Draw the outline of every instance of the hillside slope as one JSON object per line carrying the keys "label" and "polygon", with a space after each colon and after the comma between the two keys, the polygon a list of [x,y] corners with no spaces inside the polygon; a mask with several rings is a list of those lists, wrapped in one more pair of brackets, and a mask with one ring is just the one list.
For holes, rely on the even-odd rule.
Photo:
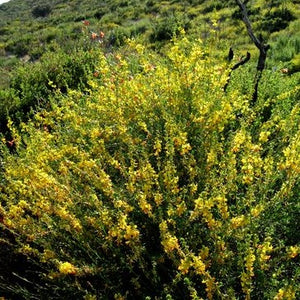
{"label": "hillside slope", "polygon": [[[183,27],[193,33],[205,37],[208,33],[214,19],[217,23],[217,29],[221,37],[234,40],[238,38],[237,43],[245,43],[247,39],[247,34],[243,37],[240,33],[245,31],[241,25],[237,6],[234,1],[183,1],[150,1],[128,0],[98,1],[94,0],[72,1],[47,1],[13,0],[0,6],[0,51],[2,48],[2,55],[6,53],[16,55],[20,57],[28,54],[33,60],[39,57],[45,50],[47,45],[54,41],[62,45],[66,44],[70,40],[78,39],[81,32],[83,20],[88,20],[92,25],[90,29],[96,31],[101,30],[107,33],[110,45],[121,45],[126,37],[142,35],[146,41],[153,43],[170,39],[179,26]],[[288,30],[289,34],[298,34],[300,10],[298,1],[288,1],[279,0],[275,1],[252,1],[248,4],[249,12],[255,27],[267,40],[271,33],[286,29],[292,23]]]}

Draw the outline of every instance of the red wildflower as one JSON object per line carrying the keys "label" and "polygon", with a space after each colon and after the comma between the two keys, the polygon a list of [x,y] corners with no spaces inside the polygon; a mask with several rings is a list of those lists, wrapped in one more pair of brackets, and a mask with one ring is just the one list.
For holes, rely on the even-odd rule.
{"label": "red wildflower", "polygon": [[104,38],[105,35],[104,32],[100,31],[99,37],[102,38]]}
{"label": "red wildflower", "polygon": [[92,32],[91,37],[94,41],[98,36],[96,33]]}
{"label": "red wildflower", "polygon": [[91,23],[87,20],[85,20],[81,22],[86,26],[89,26],[90,24]]}

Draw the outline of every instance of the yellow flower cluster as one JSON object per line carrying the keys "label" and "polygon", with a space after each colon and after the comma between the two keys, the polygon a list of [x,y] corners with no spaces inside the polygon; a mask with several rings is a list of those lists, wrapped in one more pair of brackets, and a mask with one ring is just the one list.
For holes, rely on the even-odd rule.
{"label": "yellow flower cluster", "polygon": [[300,136],[299,131],[289,146],[285,149],[284,149],[283,153],[285,157],[285,162],[280,166],[283,168],[287,170],[290,176],[298,176],[300,173],[300,159],[299,155],[300,143]]}
{"label": "yellow flower cluster", "polygon": [[251,286],[252,282],[252,278],[254,275],[254,267],[253,265],[256,259],[256,257],[251,248],[250,248],[249,252],[245,258],[245,270],[241,275],[241,283],[244,294],[245,292],[246,298],[248,300],[250,300]]}
{"label": "yellow flower cluster", "polygon": [[76,273],[76,267],[69,262],[63,262],[59,264],[58,269],[61,274],[68,275],[75,275]]}
{"label": "yellow flower cluster", "polygon": [[161,243],[164,249],[164,250],[167,254],[171,254],[174,250],[179,250],[180,246],[176,237],[177,236],[172,235],[169,233],[167,223],[166,221],[163,221],[159,226],[162,238],[162,239]]}
{"label": "yellow flower cluster", "polygon": [[138,241],[139,235],[139,230],[138,230],[136,225],[130,224],[128,224],[127,215],[125,214],[121,214],[118,219],[116,224],[111,226],[111,227],[108,232],[109,238],[115,239],[119,245],[124,239],[126,244],[131,244]]}
{"label": "yellow flower cluster", "polygon": [[287,287],[279,289],[278,293],[277,293],[273,299],[274,300],[292,300],[296,299],[295,291],[292,286],[287,286]]}
{"label": "yellow flower cluster", "polygon": [[262,142],[266,142],[268,141],[268,137],[269,137],[271,133],[268,131],[262,131],[259,136],[259,141]]}
{"label": "yellow flower cluster", "polygon": [[287,249],[288,257],[292,259],[293,259],[299,255],[300,253],[300,246],[294,245],[296,246],[291,246]]}
{"label": "yellow flower cluster", "polygon": [[246,140],[246,134],[244,130],[242,130],[238,132],[237,133],[234,138],[233,143],[232,151],[234,152],[238,152]]}
{"label": "yellow flower cluster", "polygon": [[215,206],[217,207],[223,219],[227,219],[229,217],[227,201],[226,197],[222,195],[223,196],[219,195],[219,196],[208,198],[210,199],[201,198],[201,197],[197,199],[194,201],[195,205],[194,209],[191,213],[191,220],[192,220],[201,215],[210,228],[217,228],[221,226],[221,222],[215,219],[213,214],[212,211]]}
{"label": "yellow flower cluster", "polygon": [[244,226],[247,222],[247,220],[245,216],[243,215],[239,215],[241,216],[237,216],[230,219],[232,228],[236,229]]}
{"label": "yellow flower cluster", "polygon": [[268,263],[267,265],[268,260],[272,257],[269,254],[272,252],[273,248],[270,241],[267,241],[261,245],[258,245],[258,252],[257,250],[258,258],[259,262],[261,266],[262,271],[263,270],[267,268],[268,268]]}

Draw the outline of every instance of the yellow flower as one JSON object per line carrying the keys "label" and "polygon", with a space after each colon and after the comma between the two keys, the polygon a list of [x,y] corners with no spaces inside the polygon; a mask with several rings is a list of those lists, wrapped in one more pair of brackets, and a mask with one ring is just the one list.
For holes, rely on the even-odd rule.
{"label": "yellow flower", "polygon": [[35,249],[30,246],[30,245],[27,244],[23,246],[20,250],[20,252],[26,255],[36,255],[38,254],[38,250]]}
{"label": "yellow flower", "polygon": [[136,225],[127,225],[126,228],[126,233],[124,234],[124,238],[127,240],[129,240],[137,238],[139,235],[139,230],[138,230]]}
{"label": "yellow flower", "polygon": [[162,203],[163,199],[163,197],[160,193],[156,192],[158,193],[155,193],[154,198],[154,200],[157,206],[158,206]]}
{"label": "yellow flower", "polygon": [[197,274],[202,275],[205,273],[205,269],[206,267],[204,263],[199,256],[194,256],[193,261],[194,259],[193,263],[193,267],[194,267]]}
{"label": "yellow flower", "polygon": [[260,205],[256,205],[255,207],[251,208],[251,215],[256,218],[257,217],[260,215],[264,208],[262,204],[258,204]]}
{"label": "yellow flower", "polygon": [[76,267],[70,263],[68,262],[62,262],[64,263],[60,263],[59,267],[58,265],[59,272],[66,275],[70,274],[71,275],[75,275],[76,273]]}
{"label": "yellow flower", "polygon": [[66,207],[62,207],[60,205],[56,211],[57,215],[61,217],[62,219],[67,220],[70,218],[70,213],[68,211]]}
{"label": "yellow flower", "polygon": [[229,217],[227,201],[226,197],[222,196],[217,196],[215,200],[217,204],[217,206],[223,218],[226,219]]}
{"label": "yellow flower", "polygon": [[24,209],[29,207],[28,203],[24,200],[20,200],[19,205],[19,207]]}
{"label": "yellow flower", "polygon": [[42,254],[41,261],[43,262],[47,262],[49,260],[53,259],[55,257],[55,253],[52,251],[51,250],[45,249],[43,253]]}
{"label": "yellow flower", "polygon": [[259,140],[261,142],[267,142],[268,140],[268,138],[271,133],[272,132],[267,131],[263,131],[260,133]]}
{"label": "yellow flower", "polygon": [[271,241],[267,241],[261,245],[258,246],[259,259],[261,267],[263,270],[268,268],[266,267],[268,267],[266,262],[272,257],[269,255],[268,254],[273,251],[273,247],[270,242]]}
{"label": "yellow flower", "polygon": [[249,175],[244,175],[243,178],[243,183],[246,184],[251,184],[253,180],[253,176]]}
{"label": "yellow flower", "polygon": [[185,203],[183,200],[181,203],[177,205],[176,210],[177,214],[180,216],[185,212],[187,208]]}
{"label": "yellow flower", "polygon": [[75,218],[72,218],[71,223],[74,229],[79,232],[80,231],[82,231],[82,226],[79,220]]}
{"label": "yellow flower", "polygon": [[180,270],[182,274],[187,274],[189,270],[189,268],[193,265],[191,259],[188,257],[185,258],[180,260],[180,264],[178,268],[179,272]]}
{"label": "yellow flower", "polygon": [[213,277],[208,276],[207,278],[202,281],[202,282],[206,284],[206,289],[205,289],[207,293],[207,296],[209,300],[213,299],[213,295],[215,288],[215,278]]}
{"label": "yellow flower", "polygon": [[246,224],[246,219],[244,215],[240,215],[242,216],[238,216],[231,219],[231,223],[233,228],[235,229],[243,226]]}
{"label": "yellow flower", "polygon": [[161,141],[157,139],[155,142],[154,147],[155,152],[154,155],[157,156],[159,155],[162,149]]}
{"label": "yellow flower", "polygon": [[179,249],[179,246],[177,238],[167,233],[165,236],[165,237],[161,243],[163,246],[166,253],[169,253],[176,249]]}
{"label": "yellow flower", "polygon": [[139,199],[139,205],[141,209],[144,213],[149,215],[149,217],[152,213],[152,208],[151,204],[147,202],[146,197],[146,195],[142,193],[141,192]]}
{"label": "yellow flower", "polygon": [[216,162],[217,156],[216,152],[212,149],[211,149],[209,153],[208,151],[207,158],[207,163],[210,164],[214,164],[215,160]]}
{"label": "yellow flower", "polygon": [[253,264],[256,258],[254,254],[251,251],[246,258],[245,261],[245,265],[247,270],[250,275],[250,276],[254,276],[254,271]]}
{"label": "yellow flower", "polygon": [[283,289],[279,289],[279,290],[275,297],[274,296],[274,300],[282,300],[284,296],[284,294],[285,294]]}
{"label": "yellow flower", "polygon": [[288,257],[293,259],[294,258],[299,255],[300,251],[300,247],[298,246],[290,246],[290,248],[288,250]]}
{"label": "yellow flower", "polygon": [[234,138],[233,143],[234,147],[233,145],[232,151],[234,152],[238,152],[239,151],[241,146],[246,140],[246,136],[244,132],[243,131],[239,131],[241,132],[238,132]]}
{"label": "yellow flower", "polygon": [[288,287],[279,289],[278,293],[276,295],[273,299],[276,300],[291,300],[296,299],[295,292],[293,288],[294,287],[289,286]]}
{"label": "yellow flower", "polygon": [[140,44],[136,44],[135,48],[138,53],[139,54],[143,54],[145,50],[145,47],[144,46]]}
{"label": "yellow flower", "polygon": [[23,214],[23,209],[20,207],[16,205],[12,205],[10,208],[10,216],[13,218],[18,217]]}

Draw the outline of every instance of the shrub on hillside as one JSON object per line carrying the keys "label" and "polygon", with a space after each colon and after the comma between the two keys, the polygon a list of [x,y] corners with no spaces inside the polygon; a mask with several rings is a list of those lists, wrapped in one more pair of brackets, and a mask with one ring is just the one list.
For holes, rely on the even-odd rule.
{"label": "shrub on hillside", "polygon": [[188,29],[189,25],[189,20],[186,19],[185,16],[179,14],[167,13],[167,14],[156,21],[153,25],[152,33],[150,35],[150,42],[154,43],[156,42],[160,42],[167,41],[171,40],[173,36],[179,33],[181,28]]}
{"label": "shrub on hillside", "polygon": [[121,26],[116,25],[110,32],[107,41],[108,39],[109,46],[119,47],[120,46],[124,45],[125,41],[131,36],[131,33],[129,29]]}
{"label": "shrub on hillside", "polygon": [[49,52],[44,55],[41,60],[33,64],[28,64],[18,67],[14,72],[11,80],[10,87],[14,95],[18,97],[19,101],[11,103],[10,114],[11,118],[16,113],[22,120],[30,110],[46,104],[54,93],[58,91],[65,93],[69,89],[84,88],[87,84],[88,79],[94,71],[95,67],[95,54],[91,51],[86,51],[78,50],[70,54],[60,51],[53,53]]}
{"label": "shrub on hillside", "polygon": [[296,55],[295,56],[291,61],[290,72],[291,73],[300,72],[300,54]]}
{"label": "shrub on hillside", "polygon": [[40,17],[44,17],[48,16],[51,12],[52,10],[50,5],[37,5],[39,6],[35,6],[32,10],[32,15],[36,18]]}
{"label": "shrub on hillside", "polygon": [[286,8],[277,8],[275,9],[270,11],[266,13],[261,23],[260,28],[265,31],[272,33],[273,32],[279,31],[286,28],[289,24],[292,21],[296,19],[292,12]]}
{"label": "shrub on hillside", "polygon": [[[300,156],[300,108],[297,98],[299,87],[290,85],[287,93],[280,93],[270,100],[273,105],[272,114],[266,122],[261,119],[259,113],[266,102],[259,102],[253,107],[249,103],[250,95],[240,93],[239,82],[225,94],[224,89],[229,70],[227,66],[208,54],[208,49],[199,41],[191,42],[185,37],[175,41],[163,59],[132,42],[128,50],[132,56],[98,54],[98,76],[89,81],[89,93],[71,89],[52,103],[52,110],[39,112],[32,121],[22,125],[20,132],[10,125],[17,154],[9,154],[3,141],[1,162],[4,170],[0,182],[2,242],[7,241],[28,258],[27,262],[39,266],[28,270],[12,269],[10,272],[25,280],[20,284],[0,276],[0,287],[13,298],[26,293],[32,297],[53,299],[71,296],[80,299],[238,299],[299,299],[299,228]],[[3,233],[6,229],[14,237],[6,237]]]}

